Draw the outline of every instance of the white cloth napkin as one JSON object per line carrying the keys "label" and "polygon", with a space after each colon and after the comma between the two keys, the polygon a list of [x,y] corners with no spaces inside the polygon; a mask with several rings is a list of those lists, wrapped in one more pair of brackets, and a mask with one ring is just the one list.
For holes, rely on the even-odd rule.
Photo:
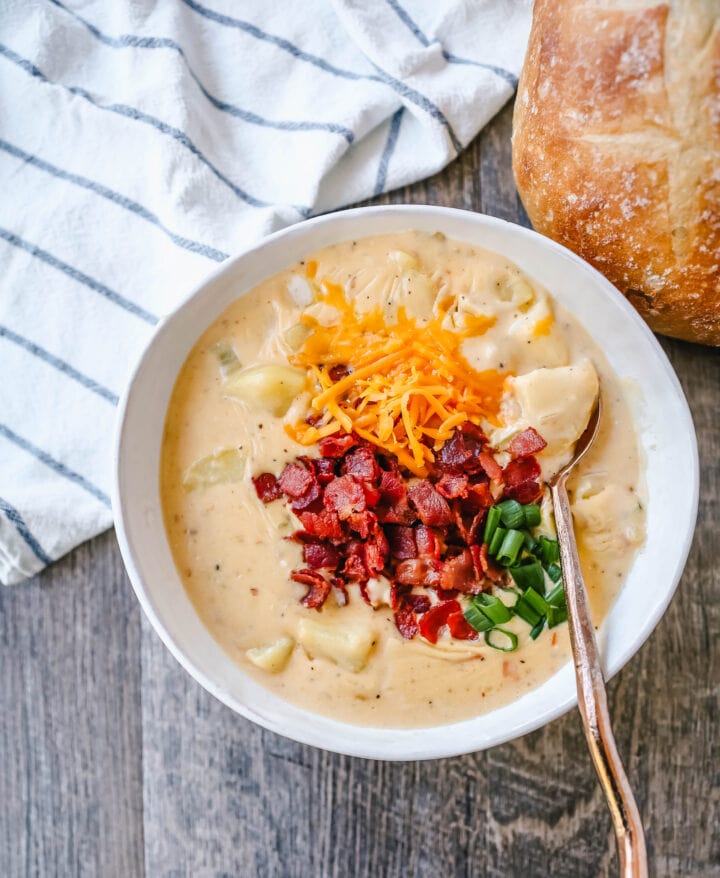
{"label": "white cloth napkin", "polygon": [[128,372],[158,321],[215,264],[269,232],[302,219],[406,184],[438,171],[454,157],[513,94],[528,35],[532,0],[298,0],[273,3],[265,0],[0,0],[0,581],[18,583],[112,523],[109,492],[115,407]]}

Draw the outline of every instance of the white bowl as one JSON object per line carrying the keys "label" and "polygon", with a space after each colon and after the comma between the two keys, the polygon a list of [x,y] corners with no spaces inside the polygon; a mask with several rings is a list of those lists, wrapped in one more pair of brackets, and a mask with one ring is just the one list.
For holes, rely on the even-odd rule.
{"label": "white bowl", "polygon": [[646,461],[648,537],[606,621],[601,639],[607,676],[616,673],[642,645],[664,613],[682,573],[694,531],[698,498],[698,459],[692,419],[677,378],[656,339],[626,300],[595,270],[568,250],[529,230],[495,218],[443,207],[390,206],[348,210],[304,222],[272,235],[252,249],[224,263],[158,326],[130,381],[119,410],[113,504],[118,541],[131,580],[142,607],[162,640],[181,664],[202,686],[238,713],[267,728],[301,742],[350,755],[377,759],[410,760],[449,756],[487,748],[532,731],[576,705],[575,677],[570,663],[543,684],[507,706],[466,721],[422,729],[359,727],[341,723],[285,702],[249,678],[218,646],[198,617],[177,574],[164,529],[159,491],[159,462],[166,409],[177,374],[197,338],[231,302],[269,276],[325,246],[345,240],[409,229],[436,232],[503,254],[551,292],[582,323],[603,350],[616,373],[637,387],[636,423]]}

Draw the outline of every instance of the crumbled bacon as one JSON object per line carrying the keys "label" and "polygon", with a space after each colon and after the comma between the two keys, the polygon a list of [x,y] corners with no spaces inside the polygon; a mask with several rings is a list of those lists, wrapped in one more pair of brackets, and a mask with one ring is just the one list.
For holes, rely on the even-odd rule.
{"label": "crumbled bacon", "polygon": [[437,492],[447,499],[454,499],[460,497],[466,497],[468,492],[469,476],[464,473],[454,473],[447,470],[441,477],[435,485]]}
{"label": "crumbled bacon", "polygon": [[295,499],[302,497],[305,492],[310,488],[314,481],[314,474],[304,466],[295,462],[290,462],[284,468],[278,480],[281,490],[289,497]]}
{"label": "crumbled bacon", "polygon": [[323,498],[323,502],[326,509],[336,512],[341,520],[349,518],[352,513],[365,511],[366,507],[366,499],[362,484],[349,474],[335,479],[326,487]]}
{"label": "crumbled bacon", "polygon": [[344,434],[342,435],[332,435],[319,440],[318,445],[322,456],[326,458],[340,458],[351,448],[357,444],[357,440],[354,434]]}
{"label": "crumbled bacon", "polygon": [[307,569],[292,571],[291,578],[297,582],[309,586],[305,595],[300,602],[309,609],[320,609],[329,595],[331,588],[331,583],[320,574],[313,570]]}
{"label": "crumbled bacon", "polygon": [[425,639],[434,644],[437,642],[440,629],[448,623],[448,617],[453,614],[462,612],[460,605],[456,600],[451,600],[440,603],[433,607],[421,617],[419,624],[419,629],[420,633]]}
{"label": "crumbled bacon", "polygon": [[446,499],[437,492],[432,483],[426,480],[419,480],[408,488],[408,496],[410,503],[416,510],[421,521],[427,526],[443,526],[451,524],[453,520],[452,513]]}
{"label": "crumbled bacon", "polygon": [[354,584],[370,607],[382,605],[371,600],[367,582],[382,576],[390,583],[390,606],[398,630],[405,639],[420,634],[434,644],[445,626],[451,637],[461,640],[477,640],[477,632],[466,622],[460,601],[463,595],[477,594],[503,580],[507,572],[491,559],[483,539],[487,510],[501,497],[516,499],[523,504],[539,498],[541,469],[533,455],[545,442],[532,428],[523,432],[507,446],[512,459],[501,469],[480,427],[464,423],[438,451],[428,479],[417,479],[401,468],[396,459],[353,434],[335,434],[319,441],[320,457],[302,456],[286,465],[278,478],[267,472],[252,478],[259,499],[266,503],[284,497],[302,525],[291,538],[301,545],[305,567],[291,572],[292,579],[308,587],[301,603],[308,608],[321,610],[331,590],[339,607],[349,601],[348,584]]}
{"label": "crumbled bacon", "polygon": [[417,557],[418,553],[418,549],[415,536],[416,530],[408,526],[388,524],[384,529],[389,543],[390,551],[393,557],[398,560],[405,560]]}
{"label": "crumbled bacon", "polygon": [[452,638],[460,640],[475,640],[479,639],[479,633],[466,621],[462,612],[457,612],[449,615],[447,619],[447,625]]}
{"label": "crumbled bacon", "polygon": [[443,566],[440,581],[440,587],[444,590],[453,590],[463,593],[475,594],[483,591],[483,583],[476,574],[470,549],[464,549],[460,554],[446,561]]}
{"label": "crumbled bacon", "polygon": [[282,495],[282,490],[279,485],[277,479],[272,473],[266,472],[257,476],[252,479],[258,498],[264,503],[268,503],[280,498]]}
{"label": "crumbled bacon", "polygon": [[396,626],[403,638],[408,639],[414,638],[419,633],[419,626],[413,609],[410,605],[403,602],[394,613],[394,618]]}
{"label": "crumbled bacon", "polygon": [[381,473],[380,468],[373,451],[370,446],[362,446],[349,452],[345,457],[342,466],[342,473],[351,475],[360,480],[375,483],[380,477]]}
{"label": "crumbled bacon", "polygon": [[505,486],[505,496],[510,499],[514,499],[522,504],[530,503],[539,498],[541,490],[538,480],[542,470],[533,455],[511,460],[502,471],[502,475]]}
{"label": "crumbled bacon", "polygon": [[324,510],[319,512],[302,512],[297,515],[306,533],[312,536],[316,536],[332,540],[341,540],[344,536],[344,532],[342,526],[336,513]]}
{"label": "crumbled bacon", "polygon": [[339,563],[340,557],[337,548],[330,544],[320,540],[316,541],[308,542],[303,545],[303,561],[311,568],[320,568],[327,567],[335,569]]}
{"label": "crumbled bacon", "polygon": [[534,428],[530,427],[514,437],[509,444],[507,449],[510,454],[515,457],[524,457],[535,454],[543,450],[547,445],[546,441],[537,432]]}

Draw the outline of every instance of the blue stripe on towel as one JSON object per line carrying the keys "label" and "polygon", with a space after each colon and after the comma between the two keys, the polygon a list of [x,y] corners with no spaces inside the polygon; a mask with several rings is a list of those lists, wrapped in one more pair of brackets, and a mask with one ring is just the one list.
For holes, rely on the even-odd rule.
{"label": "blue stripe on towel", "polygon": [[[171,137],[181,144],[197,158],[242,201],[254,207],[272,207],[271,203],[254,197],[235,184],[209,161],[184,132],[156,118],[124,104],[101,104],[88,92],[81,88],[52,81],[30,61],[18,55],[7,46],[0,44],[0,53],[29,74],[48,84],[55,85],[83,98],[100,110],[109,111],[151,126],[162,133]],[[296,205],[289,205],[305,219],[311,212],[310,208]]]}
{"label": "blue stripe on towel", "polygon": [[0,237],[12,245],[27,252],[54,268],[64,273],[76,281],[86,286],[120,307],[152,325],[158,323],[158,318],[140,306],[118,294],[103,284],[80,271],[74,267],[60,260],[48,252],[20,238],[13,233],[0,227]]}
{"label": "blue stripe on towel", "polygon": [[0,497],[0,509],[15,527],[19,534],[38,560],[46,566],[52,563],[52,559],[45,553],[38,541],[26,524],[20,513],[6,501]]}
{"label": "blue stripe on towel", "polygon": [[385,146],[382,153],[378,169],[375,187],[373,194],[374,197],[378,196],[383,193],[386,184],[387,172],[389,164],[397,143],[404,108],[402,106],[391,118],[390,126]]}
{"label": "blue stripe on towel", "polygon": [[[498,66],[460,57],[442,49],[442,57],[450,63],[473,66],[489,70],[505,80],[515,89],[517,88],[518,80],[514,74]],[[429,47],[432,43],[403,6],[396,0],[385,0],[403,23],[423,46]]]}
{"label": "blue stripe on towel", "polygon": [[230,114],[249,123],[264,127],[291,132],[322,131],[340,135],[350,144],[354,141],[354,133],[347,127],[336,123],[288,120],[284,121],[277,121],[265,118],[251,111],[245,110],[227,102],[222,101],[209,93],[192,68],[182,47],[174,40],[164,37],[142,37],[125,34],[118,37],[112,37],[103,33],[95,26],[58,0],[47,0],[62,9],[78,21],[97,39],[105,45],[112,48],[136,48],[149,49],[166,48],[177,52],[184,61],[190,75],[208,101],[219,110]]}
{"label": "blue stripe on towel", "polygon": [[442,125],[447,131],[454,149],[459,153],[462,147],[448,120],[439,108],[425,96],[405,83],[395,78],[374,64],[376,74],[362,74],[336,67],[318,56],[304,51],[289,41],[266,32],[249,22],[224,15],[201,5],[194,0],[182,0],[183,3],[204,17],[223,25],[239,29],[258,39],[275,45],[297,58],[336,76],[352,80],[362,80],[379,82],[389,86],[399,94],[421,108]]}
{"label": "blue stripe on towel", "polygon": [[81,487],[107,507],[111,505],[109,497],[85,477],[71,469],[51,456],[44,450],[39,448],[26,439],[17,434],[5,425],[0,422],[0,435],[31,455],[58,474]]}
{"label": "blue stripe on towel", "polygon": [[8,328],[0,324],[0,338],[5,338],[47,363],[93,392],[102,397],[115,406],[118,402],[118,397],[108,389],[98,383],[91,378],[85,375],[63,360],[57,357],[28,339],[14,332]]}
{"label": "blue stripe on towel", "polygon": [[0,149],[20,159],[25,163],[90,191],[133,213],[156,226],[178,246],[218,262],[224,261],[229,255],[216,249],[173,233],[161,222],[157,216],[138,203],[92,180],[63,170],[35,156],[0,138]]}

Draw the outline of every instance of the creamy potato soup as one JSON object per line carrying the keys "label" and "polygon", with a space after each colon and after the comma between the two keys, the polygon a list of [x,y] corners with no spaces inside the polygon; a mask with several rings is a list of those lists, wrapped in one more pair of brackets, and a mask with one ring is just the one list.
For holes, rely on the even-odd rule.
{"label": "creamy potato soup", "polygon": [[376,726],[422,727],[462,720],[503,705],[542,683],[568,660],[570,645],[547,481],[571,456],[601,389],[604,412],[599,437],[568,486],[595,625],[604,618],[645,536],[639,447],[621,384],[581,325],[505,257],[435,234],[407,232],[333,244],[265,281],[230,305],[199,339],[179,374],[167,411],[160,479],[167,534],[180,578],[201,619],[222,648],[251,676],[283,699],[344,722]]}

